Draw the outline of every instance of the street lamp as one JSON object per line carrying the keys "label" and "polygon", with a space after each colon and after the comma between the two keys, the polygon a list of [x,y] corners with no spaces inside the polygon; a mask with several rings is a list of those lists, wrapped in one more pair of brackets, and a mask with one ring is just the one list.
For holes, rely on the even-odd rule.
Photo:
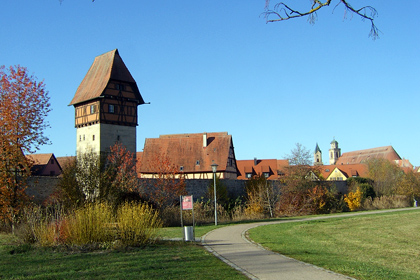
{"label": "street lamp", "polygon": [[211,166],[213,172],[214,184],[214,200],[215,222],[216,227],[217,225],[217,206],[216,189],[216,173],[218,165],[215,163],[214,162]]}

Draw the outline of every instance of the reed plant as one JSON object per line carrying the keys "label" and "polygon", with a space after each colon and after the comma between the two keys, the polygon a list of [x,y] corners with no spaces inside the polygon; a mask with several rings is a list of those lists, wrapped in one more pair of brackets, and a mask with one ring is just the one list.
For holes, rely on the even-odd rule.
{"label": "reed plant", "polygon": [[107,247],[116,244],[127,246],[139,246],[148,243],[153,243],[156,239],[158,229],[162,224],[157,211],[154,211],[149,205],[140,203],[127,202],[115,209],[113,205],[105,203],[91,203],[75,209],[69,213],[65,213],[62,211],[49,211],[45,209],[37,208],[31,208],[31,211],[28,210],[26,220],[21,229],[20,237],[23,242],[28,243],[35,243],[40,246],[47,247],[60,245],[89,247],[87,248]]}
{"label": "reed plant", "polygon": [[159,217],[159,213],[146,204],[145,203],[141,204],[131,202],[127,202],[118,207],[116,219],[118,239],[122,244],[130,246],[137,246],[152,242],[156,240],[158,229],[163,225]]}
{"label": "reed plant", "polygon": [[110,242],[114,240],[115,236],[114,232],[106,229],[108,225],[114,223],[115,221],[114,215],[111,207],[105,203],[91,203],[77,209],[72,213],[68,215],[65,220],[61,224],[62,227],[61,232],[67,237],[62,241],[66,244],[71,245],[81,245],[99,243]]}

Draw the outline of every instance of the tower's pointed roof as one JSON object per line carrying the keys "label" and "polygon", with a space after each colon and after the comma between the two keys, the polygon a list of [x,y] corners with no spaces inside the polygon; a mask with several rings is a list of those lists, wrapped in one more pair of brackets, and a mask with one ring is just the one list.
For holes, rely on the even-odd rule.
{"label": "tower's pointed roof", "polygon": [[131,84],[137,98],[139,104],[144,104],[144,101],[134,79],[121,58],[117,49],[111,51],[96,57],[88,72],[79,86],[72,100],[69,105],[73,105],[100,97],[106,88],[110,80],[114,80]]}
{"label": "tower's pointed roof", "polygon": [[315,152],[313,153],[321,152],[320,148],[319,147],[318,143],[316,143],[316,145]]}

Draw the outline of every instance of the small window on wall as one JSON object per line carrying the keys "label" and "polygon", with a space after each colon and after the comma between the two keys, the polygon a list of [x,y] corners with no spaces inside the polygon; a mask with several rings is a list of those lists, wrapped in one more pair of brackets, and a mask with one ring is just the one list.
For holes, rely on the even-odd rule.
{"label": "small window on wall", "polygon": [[252,173],[246,173],[246,178],[251,178],[252,177]]}
{"label": "small window on wall", "polygon": [[95,113],[95,105],[90,105],[90,112],[91,114]]}
{"label": "small window on wall", "polygon": [[269,176],[269,172],[264,172],[263,174],[265,178],[268,178]]}
{"label": "small window on wall", "polygon": [[115,113],[115,106],[116,105],[110,104],[109,103],[108,108],[109,113]]}
{"label": "small window on wall", "polygon": [[95,135],[93,135],[92,138],[93,142],[95,139]]}

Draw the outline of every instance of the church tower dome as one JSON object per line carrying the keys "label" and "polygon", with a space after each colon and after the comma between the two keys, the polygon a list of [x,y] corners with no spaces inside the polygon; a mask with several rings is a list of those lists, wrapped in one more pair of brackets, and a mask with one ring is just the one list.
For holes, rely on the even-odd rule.
{"label": "church tower dome", "polygon": [[329,150],[329,159],[330,165],[335,165],[338,160],[338,159],[341,155],[341,150],[338,146],[338,142],[334,139],[333,140],[330,144],[331,146]]}

